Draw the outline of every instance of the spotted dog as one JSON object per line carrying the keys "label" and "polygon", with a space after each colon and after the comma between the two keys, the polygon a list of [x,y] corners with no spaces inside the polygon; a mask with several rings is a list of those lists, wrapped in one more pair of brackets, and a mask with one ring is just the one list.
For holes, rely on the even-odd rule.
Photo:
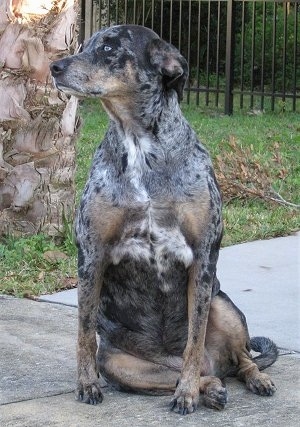
{"label": "spotted dog", "polygon": [[[227,401],[227,391],[222,380],[229,375],[235,375],[244,381],[250,390],[261,395],[272,395],[276,388],[267,374],[259,372],[276,361],[277,349],[274,343],[266,338],[249,338],[245,317],[221,289],[215,272],[222,235],[221,198],[209,155],[181,113],[179,102],[188,73],[187,62],[176,48],[164,41],[151,30],[140,26],[120,25],[99,31],[87,42],[81,53],[51,63],[51,72],[58,89],[70,95],[99,98],[111,119],[105,138],[97,150],[77,215],[76,230],[78,250],[78,297],[79,319],[78,344],[78,377],[77,398],[93,405],[103,400],[99,375],[121,389],[154,394],[174,394],[170,405],[174,411],[184,414],[193,412],[198,405],[200,391],[206,406],[223,409]],[[262,353],[253,359],[250,353],[251,348]],[[97,350],[96,330],[100,336],[100,344]]]}

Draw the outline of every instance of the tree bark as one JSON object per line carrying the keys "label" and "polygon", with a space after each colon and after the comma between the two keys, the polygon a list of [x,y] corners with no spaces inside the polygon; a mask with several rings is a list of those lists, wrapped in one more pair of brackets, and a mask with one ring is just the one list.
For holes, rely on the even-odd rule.
{"label": "tree bark", "polygon": [[59,92],[53,87],[48,64],[57,58],[71,54],[76,50],[77,42],[76,24],[77,18],[77,0],[0,0],[0,234],[26,235],[44,232],[50,235],[58,235],[63,229],[65,219],[72,220],[74,209],[75,141],[78,124],[77,112],[77,101],[74,97],[68,98]]}

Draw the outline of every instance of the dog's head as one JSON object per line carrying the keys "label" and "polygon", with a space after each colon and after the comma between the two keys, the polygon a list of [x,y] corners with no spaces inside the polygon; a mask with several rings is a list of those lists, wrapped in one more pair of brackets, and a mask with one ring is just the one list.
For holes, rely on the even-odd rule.
{"label": "dog's head", "polygon": [[96,32],[85,44],[81,53],[53,62],[50,67],[53,78],[58,89],[66,93],[81,97],[99,97],[103,100],[136,96],[142,96],[147,101],[147,94],[151,95],[155,91],[167,94],[174,90],[178,95],[179,101],[182,97],[183,89],[188,73],[188,63],[175,47],[160,39],[158,35],[151,30],[144,27],[131,25],[119,25]]}

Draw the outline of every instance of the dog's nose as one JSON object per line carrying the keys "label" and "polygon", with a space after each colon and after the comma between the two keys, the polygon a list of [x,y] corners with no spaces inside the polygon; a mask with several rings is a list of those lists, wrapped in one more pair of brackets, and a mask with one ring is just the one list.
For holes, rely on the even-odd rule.
{"label": "dog's nose", "polygon": [[68,63],[66,60],[62,59],[54,62],[50,64],[50,68],[52,76],[54,77],[58,76],[64,72],[68,65]]}

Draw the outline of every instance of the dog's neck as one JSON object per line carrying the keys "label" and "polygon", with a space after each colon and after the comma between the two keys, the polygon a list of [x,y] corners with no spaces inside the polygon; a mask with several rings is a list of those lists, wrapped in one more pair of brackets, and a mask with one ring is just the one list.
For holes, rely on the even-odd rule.
{"label": "dog's neck", "polygon": [[[137,102],[129,107],[128,102],[125,98],[116,100],[117,99],[102,100],[103,105],[109,115],[111,120],[109,133],[110,132],[116,136],[110,139],[115,144],[111,152],[111,156],[117,156],[120,171],[127,174],[135,187],[141,189],[140,182],[142,176],[146,172],[167,164],[172,165],[179,165],[187,155],[189,151],[189,141],[186,137],[191,131],[189,126],[183,116],[177,98],[175,91],[171,96],[162,96],[160,102],[156,104],[155,109],[146,103]],[[143,201],[148,198],[142,194]],[[152,113],[148,113],[150,108]]]}
{"label": "dog's neck", "polygon": [[101,99],[102,105],[115,125],[121,141],[129,137],[134,139],[149,138],[157,137],[160,130],[165,134],[169,128],[173,130],[176,122],[180,121],[182,117],[182,113],[177,100],[177,94],[174,92],[163,96],[160,93],[155,100],[151,97],[151,101],[138,97],[134,98],[118,97],[107,99]]}

